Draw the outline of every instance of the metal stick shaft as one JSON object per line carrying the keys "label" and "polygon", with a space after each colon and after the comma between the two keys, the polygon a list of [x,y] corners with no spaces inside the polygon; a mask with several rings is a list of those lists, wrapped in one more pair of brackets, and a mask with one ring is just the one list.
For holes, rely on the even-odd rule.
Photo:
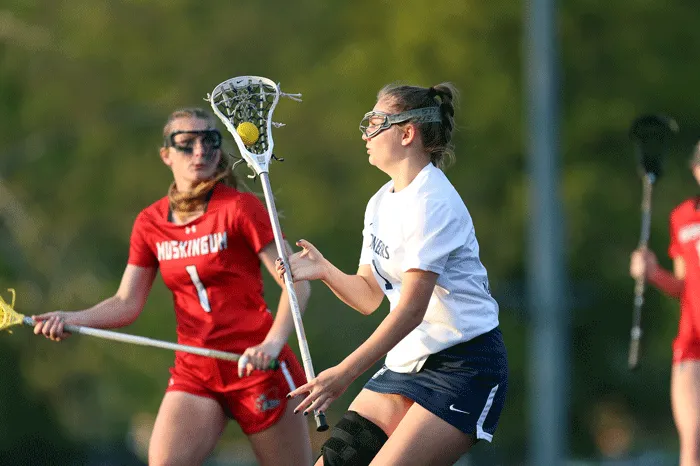
{"label": "metal stick shaft", "polygon": [[[288,295],[294,324],[302,358],[302,362],[307,380],[310,381],[315,378],[315,374],[309,349],[303,325],[302,318],[298,301],[294,287],[290,269],[287,265],[287,259],[286,248],[284,247],[282,233],[272,192],[269,179],[269,175],[266,171],[259,174],[262,184],[273,231],[278,254],[285,264],[284,282]],[[328,427],[325,421],[325,416],[323,412],[318,411],[314,411],[318,431],[325,431]]]}
{"label": "metal stick shaft", "polygon": [[[202,356],[231,361],[238,361],[242,355],[222,351],[179,344],[144,337],[88,327],[69,325],[65,325],[64,329],[71,333],[92,336],[104,339],[144,346],[154,347],[184,352]],[[22,323],[29,326],[33,326],[37,323],[29,317],[24,317]],[[277,368],[277,361],[273,361],[270,368]]]}

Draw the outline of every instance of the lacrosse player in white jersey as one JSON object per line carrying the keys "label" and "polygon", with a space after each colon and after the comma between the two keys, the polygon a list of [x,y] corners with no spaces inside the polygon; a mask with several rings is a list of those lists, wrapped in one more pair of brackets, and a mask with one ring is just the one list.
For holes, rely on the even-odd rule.
{"label": "lacrosse player in white jersey", "polygon": [[366,316],[377,310],[386,295],[391,311],[365,342],[340,363],[290,393],[289,397],[305,396],[295,412],[325,411],[350,383],[386,355],[385,364],[365,386],[323,446],[316,465],[452,465],[480,439],[491,441],[505,400],[508,372],[506,351],[498,324],[498,305],[491,296],[486,269],[481,262],[472,219],[460,196],[440,168],[454,154],[451,139],[454,123],[454,102],[457,90],[448,82],[429,88],[401,85],[388,85],[379,92],[377,103],[359,124],[371,163],[392,178],[370,199],[365,213],[362,249],[357,274],[347,275],[331,264],[313,245],[302,239],[296,244],[304,249],[290,256],[287,264],[277,261],[278,274],[290,267],[295,280],[321,280],[344,302]]}

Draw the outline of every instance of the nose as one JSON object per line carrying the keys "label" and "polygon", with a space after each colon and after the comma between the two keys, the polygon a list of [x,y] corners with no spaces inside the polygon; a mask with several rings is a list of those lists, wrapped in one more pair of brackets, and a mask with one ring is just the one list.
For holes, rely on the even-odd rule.
{"label": "nose", "polygon": [[192,148],[192,156],[200,158],[206,161],[210,160],[214,152],[211,147],[208,147],[208,145],[204,144],[201,138],[197,138],[194,142]]}
{"label": "nose", "polygon": [[202,142],[201,138],[196,138],[193,144],[193,155],[203,155],[206,151],[203,143]]}

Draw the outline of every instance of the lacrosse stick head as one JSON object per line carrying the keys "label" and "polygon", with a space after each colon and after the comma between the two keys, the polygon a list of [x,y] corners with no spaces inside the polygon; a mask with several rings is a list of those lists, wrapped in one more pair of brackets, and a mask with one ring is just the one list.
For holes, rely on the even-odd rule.
{"label": "lacrosse stick head", "polygon": [[659,114],[641,115],[633,121],[630,130],[630,137],[634,141],[639,171],[642,176],[647,175],[653,175],[654,179],[658,179],[662,174],[663,160],[668,147],[668,143],[672,135],[678,132],[678,126],[675,120],[667,116]]}
{"label": "lacrosse stick head", "polygon": [[293,98],[298,97],[298,94],[293,95],[281,93],[279,85],[267,78],[255,76],[242,76],[229,79],[217,85],[207,98],[215,114],[223,123],[234,139],[241,155],[257,175],[268,171],[270,161],[273,156],[273,140],[271,132],[271,127],[279,125],[272,122],[273,112],[281,95]]}
{"label": "lacrosse stick head", "polygon": [[14,289],[7,289],[11,292],[12,300],[9,304],[0,296],[0,331],[22,323],[24,316],[15,311],[14,308],[16,294]]}

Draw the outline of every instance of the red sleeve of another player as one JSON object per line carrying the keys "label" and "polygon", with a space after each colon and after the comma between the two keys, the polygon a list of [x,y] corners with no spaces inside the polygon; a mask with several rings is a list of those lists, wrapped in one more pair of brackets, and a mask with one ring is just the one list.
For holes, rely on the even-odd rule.
{"label": "red sleeve of another player", "polygon": [[682,253],[681,246],[678,240],[677,234],[678,232],[676,215],[676,211],[673,211],[670,217],[670,244],[668,249],[668,253],[671,259],[674,259],[681,256]]}
{"label": "red sleeve of another player", "polygon": [[274,240],[274,236],[268,212],[262,202],[253,193],[242,193],[236,207],[237,223],[241,232],[250,246],[256,254],[264,247]]}
{"label": "red sleeve of another player", "polygon": [[153,251],[148,245],[145,239],[146,233],[146,223],[143,218],[143,214],[140,214],[137,218],[134,224],[130,240],[130,249],[129,253],[128,264],[144,267],[150,267],[154,268],[158,267],[158,261]]}

